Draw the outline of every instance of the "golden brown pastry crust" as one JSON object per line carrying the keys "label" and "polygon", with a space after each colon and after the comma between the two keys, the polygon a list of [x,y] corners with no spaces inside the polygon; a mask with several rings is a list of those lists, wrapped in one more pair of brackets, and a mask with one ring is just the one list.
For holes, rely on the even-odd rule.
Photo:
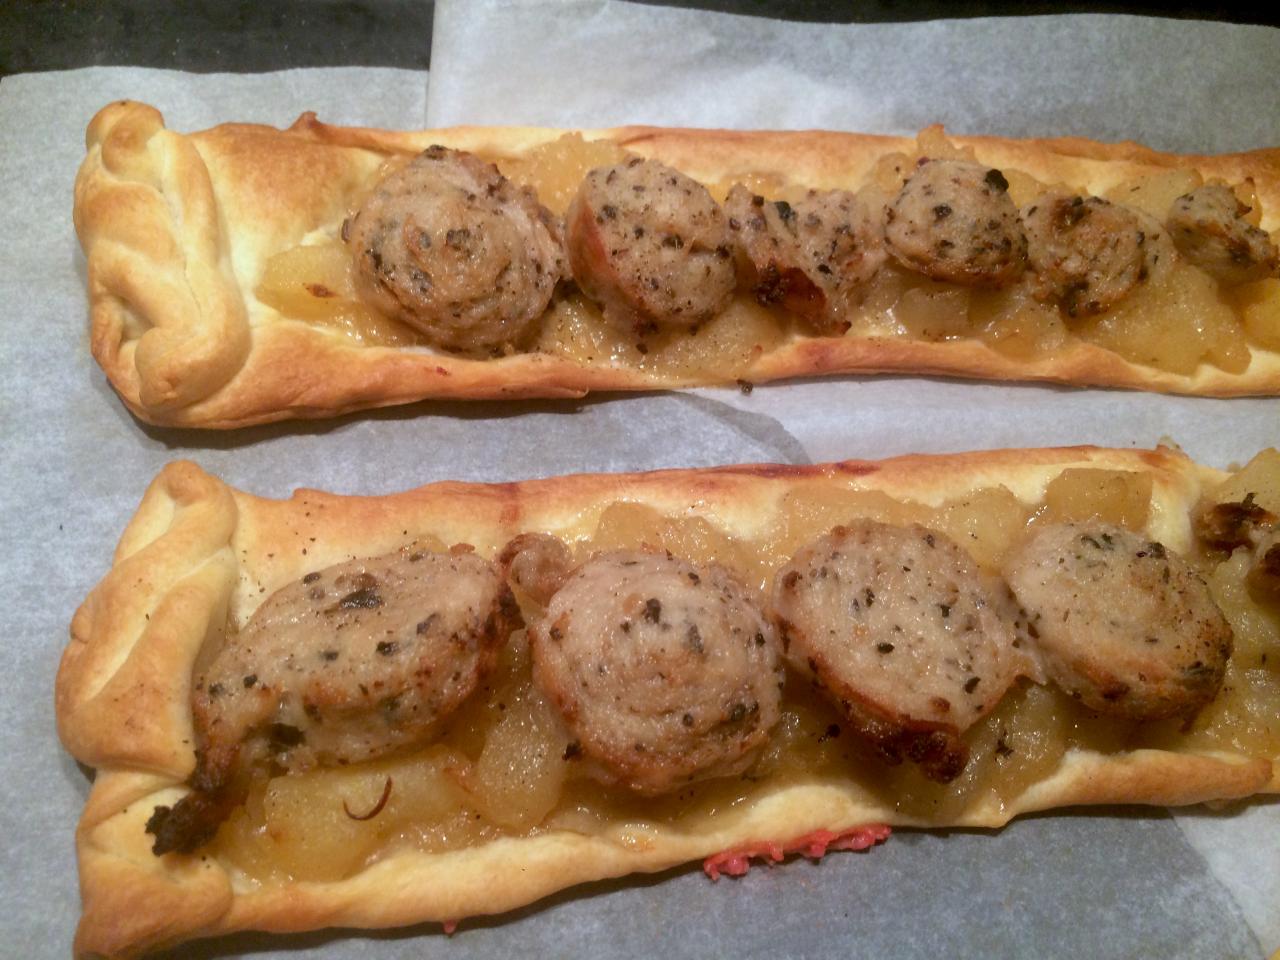
{"label": "golden brown pastry crust", "polygon": [[[171,463],[155,478],[121,540],[111,570],[78,610],[57,679],[56,706],[60,737],[73,754],[98,772],[76,833],[84,911],[74,946],[77,956],[126,956],[187,939],[245,929],[292,931],[328,926],[381,927],[507,911],[574,884],[638,872],[657,871],[756,841],[875,823],[940,826],[895,814],[881,802],[827,785],[784,786],[698,833],[655,827],[641,836],[619,825],[592,836],[558,831],[439,854],[401,849],[344,881],[261,886],[234,875],[212,857],[153,857],[144,825],[154,807],[179,798],[194,764],[189,684],[201,646],[227,615],[242,624],[262,598],[305,572],[354,555],[385,553],[418,534],[471,544],[489,556],[517,533],[534,530],[575,537],[591,534],[605,505],[627,499],[675,516],[694,503],[707,521],[746,538],[768,525],[789,491],[838,488],[882,490],[897,498],[935,505],[977,488],[1002,484],[1025,502],[1039,500],[1048,481],[1065,469],[1083,466],[1146,472],[1153,478],[1151,534],[1179,551],[1190,545],[1190,511],[1203,489],[1224,477],[1167,448],[1138,451],[1080,448],[994,452],[796,467],[764,465],[617,475],[584,475],[496,485],[439,483],[389,497],[344,497],[300,489],[289,501],[269,501],[232,489],[188,462]],[[1280,778],[1269,759],[1145,750],[1106,756],[1073,748],[1056,771],[1002,808],[994,804],[970,808],[958,825],[994,827],[1023,812],[1077,804],[1117,803],[1184,804],[1280,791]]]}
{"label": "golden brown pastry crust", "polygon": [[[415,153],[434,143],[496,157],[514,157],[564,133],[546,128],[454,128],[410,133],[327,126],[308,113],[287,130],[231,123],[186,136],[167,130],[154,107],[123,100],[101,109],[87,128],[87,154],[76,183],[75,223],[88,260],[92,352],[127,405],[140,418],[157,424],[226,428],[290,418],[313,418],[431,398],[578,397],[597,390],[651,390],[709,381],[617,366],[587,366],[549,354],[528,353],[490,360],[471,360],[418,348],[367,347],[298,321],[256,322],[271,312],[252,296],[265,259],[323,227],[335,232],[351,201],[389,156]],[[1129,363],[1115,353],[1078,340],[1052,355],[1025,361],[1003,355],[977,340],[947,341],[794,335],[735,375],[754,382],[835,373],[904,373],[1110,386],[1212,396],[1280,394],[1280,354],[1253,345],[1249,368],[1237,375],[1203,363],[1189,376]],[[660,159],[706,182],[770,173],[818,188],[857,187],[885,152],[914,150],[914,138],[823,132],[748,132],[627,127],[581,131],[589,139],[609,139],[638,154]],[[1181,166],[1234,183],[1253,178],[1268,230],[1280,227],[1280,148],[1217,156],[1165,155],[1131,143],[1106,144],[1075,138],[1017,141],[986,137],[951,137],[991,166],[1021,169],[1043,182],[1081,184],[1096,194],[1131,178]]]}

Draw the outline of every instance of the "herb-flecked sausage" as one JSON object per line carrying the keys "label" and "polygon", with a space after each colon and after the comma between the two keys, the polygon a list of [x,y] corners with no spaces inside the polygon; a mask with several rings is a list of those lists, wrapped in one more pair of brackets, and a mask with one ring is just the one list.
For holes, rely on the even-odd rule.
{"label": "herb-flecked sausage", "polygon": [[1267,233],[1244,219],[1250,208],[1241,202],[1231,188],[1221,184],[1207,184],[1175,200],[1165,223],[1179,252],[1194,264],[1224,283],[1233,285],[1262,279],[1275,274],[1280,261],[1276,245]]}
{"label": "herb-flecked sausage", "polygon": [[527,188],[518,188],[499,173],[496,167],[464,152],[433,146],[378,185],[343,231],[355,258],[359,289],[377,309],[422,331],[434,345],[467,353],[488,355],[520,340],[546,309],[565,268],[559,224]]}
{"label": "herb-flecked sausage", "polygon": [[742,772],[755,758],[780,715],[782,670],[774,633],[755,595],[719,565],[697,566],[669,555],[634,550],[600,554],[579,567],[550,601],[544,617],[530,629],[534,681],[553,701],[596,777],[646,795],[662,794],[696,780]]}
{"label": "herb-flecked sausage", "polygon": [[1004,573],[1029,619],[1031,635],[1049,678],[1093,710],[1139,721],[1188,714],[1212,700],[1220,687],[1232,645],[1232,632],[1201,578],[1191,565],[1161,544],[1117,526],[1100,523],[1045,524],[1006,557]]}
{"label": "herb-flecked sausage", "polygon": [[566,215],[566,243],[572,275],[586,295],[600,304],[608,321],[642,336],[661,328],[689,328],[706,321],[726,307],[735,287],[735,267],[725,215],[705,187],[682,173],[657,161],[634,158],[614,166],[592,170],[584,179]]}
{"label": "herb-flecked sausage", "polygon": [[959,735],[992,710],[1019,674],[1035,672],[1019,649],[1007,590],[944,534],[916,525],[906,527],[859,519],[834,529],[802,548],[775,577],[772,606],[788,661],[809,675],[887,762],[915,761],[929,778],[946,783],[961,772],[969,754]]}
{"label": "herb-flecked sausage", "polygon": [[1147,279],[1160,254],[1158,242],[1162,233],[1155,221],[1134,210],[1096,197],[1087,197],[1054,190],[1039,197],[1024,210],[1023,218],[1029,242],[1028,255],[1032,293],[1041,301],[1057,305],[1070,317],[1096,315],[1113,307]]}
{"label": "herb-flecked sausage", "polygon": [[268,596],[241,631],[228,637],[222,648],[194,682],[193,709],[197,742],[197,767],[191,781],[193,791],[173,808],[159,807],[148,825],[157,855],[172,850],[190,852],[207,841],[225,816],[244,799],[249,779],[269,766],[279,772],[360,762],[427,741],[491,670],[499,648],[521,621],[515,602],[495,566],[469,552],[432,553],[411,546],[390,555],[346,562],[307,574]]}
{"label": "herb-flecked sausage", "polygon": [[883,241],[884,204],[847,191],[810,191],[797,202],[769,201],[738,184],[730,191],[725,206],[729,226],[752,271],[751,287],[759,303],[768,306],[779,305],[803,318],[816,332],[838,336],[850,327],[847,314],[859,291],[877,272],[886,259]]}
{"label": "herb-flecked sausage", "polygon": [[1008,193],[1008,182],[999,170],[967,161],[922,159],[887,210],[885,236],[888,251],[904,266],[938,280],[977,286],[1002,286],[1018,278],[1025,266],[1027,243],[1016,207]]}

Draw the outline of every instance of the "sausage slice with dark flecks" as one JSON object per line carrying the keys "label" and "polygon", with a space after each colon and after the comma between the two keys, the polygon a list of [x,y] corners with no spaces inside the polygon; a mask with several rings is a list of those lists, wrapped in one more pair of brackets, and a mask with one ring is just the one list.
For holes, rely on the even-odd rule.
{"label": "sausage slice with dark flecks", "polygon": [[763,306],[779,305],[803,318],[819,333],[838,335],[849,329],[848,310],[858,289],[872,279],[886,259],[883,241],[884,204],[847,191],[811,191],[794,203],[767,200],[739,184],[729,192],[725,208],[730,229],[751,268],[753,293]]}
{"label": "sausage slice with dark flecks", "polygon": [[968,285],[1001,286],[1013,281],[1023,272],[1028,244],[1019,220],[1018,211],[1008,193],[1008,182],[999,170],[967,161],[923,159],[904,185],[886,212],[885,242],[889,251],[903,266],[935,279]]}
{"label": "sausage slice with dark flecks", "polygon": [[148,824],[156,853],[193,851],[209,839],[221,821],[244,799],[252,773],[267,765],[285,771],[365,761],[427,740],[491,670],[500,646],[520,623],[519,611],[496,566],[469,552],[432,553],[409,546],[393,554],[344,563],[305,575],[269,596],[237,634],[233,634],[194,683],[193,710],[197,742],[197,767],[191,782],[194,791],[172,808],[159,807]]}
{"label": "sausage slice with dark flecks", "polygon": [[556,706],[595,776],[645,795],[663,794],[695,780],[740,773],[753,761],[779,717],[783,674],[774,633],[753,593],[720,566],[697,566],[669,555],[635,551],[600,554],[580,566],[551,599],[544,617],[529,630],[534,680]]}
{"label": "sausage slice with dark flecks", "polygon": [[602,306],[605,317],[614,324],[642,335],[661,328],[690,328],[708,320],[727,306],[735,285],[735,267],[725,215],[705,187],[684,174],[657,161],[635,158],[611,167],[592,170],[583,181],[566,215],[566,244],[572,275],[584,293]]}
{"label": "sausage slice with dark flecks", "polygon": [[1093,710],[1141,721],[1188,714],[1209,702],[1219,690],[1232,646],[1232,631],[1214,602],[1205,583],[1191,565],[1159,543],[1119,527],[1102,523],[1044,525],[1007,556],[1004,567],[1008,582],[1029,617],[1036,646],[1049,678]]}
{"label": "sausage slice with dark flecks", "polygon": [[565,268],[559,225],[528,188],[518,188],[499,173],[496,167],[470,154],[434,145],[378,185],[343,231],[356,262],[359,289],[377,309],[422,331],[434,345],[469,353],[489,354],[520,340],[546,309]]}
{"label": "sausage slice with dark flecks", "polygon": [[1267,233],[1244,219],[1250,208],[1241,202],[1231,188],[1221,184],[1207,184],[1175,200],[1165,223],[1179,252],[1194,264],[1226,284],[1239,284],[1262,279],[1275,274],[1280,261],[1276,245]]}
{"label": "sausage slice with dark flecks", "polygon": [[1154,220],[1132,209],[1097,198],[1055,191],[1040,196],[1022,212],[1029,243],[1028,256],[1032,292],[1039,300],[1059,306],[1070,317],[1100,314],[1116,305],[1147,279],[1159,257],[1162,232]]}
{"label": "sausage slice with dark flecks", "polygon": [[945,782],[957,777],[967,761],[967,749],[959,735],[992,710],[1019,674],[1031,674],[1035,670],[1018,648],[1007,591],[998,580],[981,572],[974,561],[944,534],[916,525],[903,528],[866,519],[837,527],[801,549],[775,577],[772,606],[788,661],[809,675],[887,762],[915,761],[929,778]]}

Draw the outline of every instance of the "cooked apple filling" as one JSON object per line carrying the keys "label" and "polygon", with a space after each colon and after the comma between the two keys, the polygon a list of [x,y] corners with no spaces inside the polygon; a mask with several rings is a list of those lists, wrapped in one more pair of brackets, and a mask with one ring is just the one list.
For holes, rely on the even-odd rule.
{"label": "cooked apple filling", "polygon": [[[338,880],[398,850],[450,851],[497,839],[571,830],[642,847],[657,829],[693,832],[728,825],[758,798],[798,785],[829,785],[891,810],[903,824],[962,823],[969,811],[1000,809],[1059,768],[1069,750],[1116,754],[1144,748],[1275,758],[1280,752],[1280,601],[1264,574],[1280,505],[1280,454],[1268,450],[1207,495],[1178,554],[1144,535],[1154,517],[1150,475],[1098,469],[1069,469],[1050,482],[1038,502],[1022,502],[1004,487],[987,487],[935,506],[899,501],[883,493],[830,489],[792,492],[768,525],[739,537],[696,515],[668,516],[639,503],[611,503],[584,534],[519,538],[524,564],[501,558],[529,629],[516,629],[496,652],[496,665],[423,746],[379,758],[256,778],[209,848],[251,881]],[[981,666],[970,648],[952,701],[961,710],[972,700],[977,720],[955,724],[961,767],[940,774],[902,738],[889,737],[835,695],[836,679],[798,663],[793,631],[780,698],[761,687],[739,687],[735,671],[780,671],[769,626],[753,626],[752,597],[765,597],[797,627],[795,579],[821,590],[850,571],[838,540],[860,530],[879,538],[854,559],[887,589],[878,596],[858,582],[852,631],[872,630],[871,658],[912,655],[911,632],[953,641],[952,625],[972,611],[964,592],[1013,583],[1018,603],[1006,611],[1013,644],[1002,667]],[[1110,627],[1147,631],[1132,647],[1167,662],[1177,621],[1226,619],[1230,656],[1214,667],[1198,658],[1168,684],[1147,673],[1120,692],[1069,658],[1071,635],[1055,642],[1038,595],[1047,581],[1023,575],[1042,560],[1068,530],[1074,553]],[[686,680],[698,684],[709,669],[734,695],[726,716],[665,719],[671,704],[654,708],[649,728],[628,713],[616,722],[649,753],[619,758],[582,724],[590,711],[594,671],[566,673],[548,658],[548,650],[632,678],[633,714],[667,692],[616,658],[627,645],[603,637],[619,628],[637,645],[669,636],[672,649],[647,647],[673,688],[692,648],[707,663]],[[886,591],[899,573],[879,568],[890,562],[923,570],[955,569],[952,598],[923,613]],[[354,581],[328,586],[328,572],[313,583],[365,615],[373,602]],[[409,549],[448,559],[449,570],[486,564],[472,553],[440,553],[427,537]],[[1136,626],[1102,603],[1113,595],[1141,611]],[[628,588],[633,569],[668,580],[666,588]],[[435,632],[462,602],[455,589],[447,607],[418,633]],[[723,594],[736,612],[711,615],[702,600]],[[1109,629],[1072,606],[1091,639]],[[696,737],[711,738],[715,755],[691,757]],[[1207,583],[1199,609],[1176,606]],[[1141,594],[1113,594],[1116,576]],[[931,573],[911,590],[939,589]],[[382,645],[370,656],[380,662],[396,652]],[[1038,649],[1041,667],[1017,659]],[[939,726],[906,724],[913,735]],[[955,560],[935,551],[954,543]]]}
{"label": "cooked apple filling", "polygon": [[[627,367],[675,381],[724,382],[743,376],[761,356],[792,340],[817,336],[981,342],[1012,359],[1040,360],[1083,340],[1135,364],[1191,375],[1202,362],[1236,374],[1250,365],[1250,346],[1275,350],[1280,343],[1280,284],[1274,240],[1257,227],[1262,214],[1251,184],[1206,184],[1194,170],[1170,170],[1123,182],[1094,197],[1078,185],[1043,183],[1017,169],[991,170],[933,130],[922,132],[915,152],[885,155],[856,189],[815,191],[770,175],[745,173],[723,182],[700,184],[655,161],[642,161],[613,143],[567,135],[518,157],[492,157],[510,183],[483,197],[474,158],[454,151],[385,166],[382,180],[354,202],[347,224],[269,257],[255,286],[256,299],[278,316],[323,327],[361,344],[432,347],[479,358],[531,352],[562,356],[586,365]],[[564,244],[563,264],[546,244]]]}

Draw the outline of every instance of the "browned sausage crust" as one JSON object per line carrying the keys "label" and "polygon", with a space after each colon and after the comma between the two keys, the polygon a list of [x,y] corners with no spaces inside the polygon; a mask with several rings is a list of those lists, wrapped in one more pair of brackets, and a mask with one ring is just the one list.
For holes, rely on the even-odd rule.
{"label": "browned sausage crust", "polygon": [[807,671],[886,761],[896,764],[905,758],[920,764],[927,777],[946,782],[959,774],[967,761],[967,749],[959,735],[993,709],[1024,667],[1001,585],[980,572],[973,560],[946,536],[918,525],[903,528],[868,519],[838,527],[801,549],[774,579],[773,608],[788,660],[800,670]]}
{"label": "browned sausage crust", "polygon": [[1276,516],[1256,503],[1252,492],[1241,501],[1202,505],[1193,516],[1193,528],[1199,540],[1211,549],[1230,552],[1242,547],[1251,548],[1253,555],[1246,582],[1254,593],[1274,603],[1280,601],[1280,532]]}
{"label": "browned sausage crust", "polygon": [[545,606],[557,590],[561,587],[573,568],[572,557],[565,543],[557,537],[540,533],[524,533],[512,539],[502,550],[497,561],[511,585],[539,605]]}
{"label": "browned sausage crust", "polygon": [[1069,524],[1043,525],[1005,560],[1006,578],[1029,617],[1031,635],[1051,680],[1092,709],[1141,721],[1189,713],[1209,702],[1219,690],[1233,643],[1231,629],[1214,602],[1204,581],[1188,563],[1159,543],[1112,524]]}
{"label": "browned sausage crust", "polygon": [[752,761],[779,717],[783,673],[774,633],[756,597],[731,574],[720,566],[698,567],[666,554],[623,550],[597,556],[579,567],[551,600],[544,619],[529,630],[535,683],[552,699],[598,778],[649,796],[664,793],[692,781],[742,772]]}
{"label": "browned sausage crust", "polygon": [[547,307],[564,268],[558,225],[527,188],[517,188],[492,166],[467,153],[433,145],[400,170],[383,179],[343,231],[356,259],[358,280],[362,293],[380,310],[423,331],[433,344],[464,352],[485,353],[517,341]]}
{"label": "browned sausage crust", "polygon": [[659,328],[688,328],[706,321],[726,307],[736,284],[731,242],[723,211],[703,185],[663,163],[635,158],[611,167],[592,170],[584,180],[566,215],[566,241],[573,278],[587,295],[601,304],[605,317],[617,325],[643,334]]}
{"label": "browned sausage crust", "polygon": [[748,262],[752,274],[751,285],[758,301],[765,306],[779,305],[805,319],[819,333],[839,335],[849,328],[846,312],[859,287],[874,276],[886,259],[883,241],[884,204],[847,191],[810,191],[797,202],[769,201],[738,184],[729,192],[725,207],[729,226]]}
{"label": "browned sausage crust", "polygon": [[1028,252],[1033,294],[1042,301],[1058,305],[1069,317],[1100,314],[1125,298],[1136,287],[1147,280],[1160,253],[1157,242],[1162,234],[1157,224],[1132,209],[1095,197],[1086,197],[1054,190],[1039,197],[1022,212],[1029,243]]}
{"label": "browned sausage crust", "polygon": [[1256,544],[1261,536],[1275,526],[1278,518],[1255,502],[1253,494],[1249,494],[1244,500],[1224,503],[1212,503],[1201,506],[1193,516],[1193,529],[1200,541],[1213,549],[1230,551],[1240,546]]}
{"label": "browned sausage crust", "polygon": [[264,763],[284,771],[365,761],[429,739],[440,723],[467,698],[493,666],[497,650],[521,621],[510,592],[493,565],[469,552],[433,553],[411,546],[390,555],[348,562],[304,575],[271,595],[196,679],[193,706],[198,745],[192,793],[173,809],[159,807],[151,825],[157,854],[173,849],[189,852],[208,840],[222,818],[243,799],[248,777]]}
{"label": "browned sausage crust", "polygon": [[1188,259],[1223,283],[1234,285],[1262,279],[1275,273],[1280,262],[1280,255],[1268,234],[1243,218],[1251,209],[1241,202],[1232,189],[1222,184],[1206,184],[1174,201],[1166,223],[1176,248]]}

